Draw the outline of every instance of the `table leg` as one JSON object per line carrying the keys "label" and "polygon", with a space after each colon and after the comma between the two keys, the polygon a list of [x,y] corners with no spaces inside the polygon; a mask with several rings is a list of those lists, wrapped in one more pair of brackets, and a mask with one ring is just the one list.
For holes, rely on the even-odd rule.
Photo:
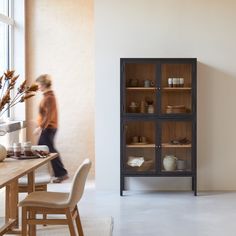
{"label": "table leg", "polygon": [[32,171],[27,175],[28,177],[28,193],[34,192],[35,190],[35,181],[34,180],[35,176],[35,172],[33,171]]}
{"label": "table leg", "polygon": [[18,227],[19,224],[18,219],[18,180],[15,180],[10,183],[10,184],[6,186],[6,190],[5,211],[5,221],[6,223],[9,222],[10,219],[16,219],[16,224],[14,224]]}

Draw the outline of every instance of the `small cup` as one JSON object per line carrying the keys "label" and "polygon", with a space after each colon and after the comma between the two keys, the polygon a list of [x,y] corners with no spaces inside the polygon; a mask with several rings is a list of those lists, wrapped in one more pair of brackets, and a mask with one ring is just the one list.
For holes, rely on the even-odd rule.
{"label": "small cup", "polygon": [[150,87],[151,83],[151,81],[149,80],[144,80],[144,87]]}
{"label": "small cup", "polygon": [[7,149],[7,156],[9,157],[14,156],[14,151],[13,146],[9,146]]}
{"label": "small cup", "polygon": [[184,160],[177,160],[177,164],[176,162],[177,166],[177,170],[185,170],[186,168],[186,161]]}
{"label": "small cup", "polygon": [[140,106],[140,113],[145,113],[145,102],[146,101],[142,100]]}
{"label": "small cup", "polygon": [[27,143],[26,141],[23,145],[24,155],[27,156],[32,156],[31,146],[32,146],[31,142],[29,140]]}
{"label": "small cup", "polygon": [[138,143],[139,139],[138,136],[133,136],[132,139],[133,144],[134,143]]}
{"label": "small cup", "polygon": [[14,156],[19,157],[21,156],[21,143],[14,143],[13,146]]}
{"label": "small cup", "polygon": [[168,78],[168,87],[173,87],[173,78]]}
{"label": "small cup", "polygon": [[141,136],[140,138],[140,142],[145,143],[147,142],[147,138],[145,136]]}
{"label": "small cup", "polygon": [[178,78],[173,78],[173,87],[177,87],[178,85]]}
{"label": "small cup", "polygon": [[179,78],[179,85],[180,87],[184,87],[184,78]]}
{"label": "small cup", "polygon": [[129,86],[133,87],[137,87],[138,85],[138,80],[136,79],[130,79],[129,82]]}

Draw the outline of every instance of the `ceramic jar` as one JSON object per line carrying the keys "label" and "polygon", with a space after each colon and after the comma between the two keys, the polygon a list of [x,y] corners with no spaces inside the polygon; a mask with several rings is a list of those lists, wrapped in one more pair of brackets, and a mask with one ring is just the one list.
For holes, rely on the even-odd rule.
{"label": "ceramic jar", "polygon": [[152,105],[148,105],[147,112],[150,114],[154,113],[154,106]]}
{"label": "ceramic jar", "polygon": [[150,87],[151,83],[151,81],[149,80],[144,80],[144,87]]}
{"label": "ceramic jar", "polygon": [[177,170],[185,170],[186,168],[186,160],[177,160]]}
{"label": "ceramic jar", "polygon": [[176,170],[177,158],[173,155],[166,155],[163,159],[163,166],[166,171],[172,171]]}
{"label": "ceramic jar", "polygon": [[4,160],[5,159],[7,155],[7,151],[5,147],[4,146],[0,144],[0,162]]}

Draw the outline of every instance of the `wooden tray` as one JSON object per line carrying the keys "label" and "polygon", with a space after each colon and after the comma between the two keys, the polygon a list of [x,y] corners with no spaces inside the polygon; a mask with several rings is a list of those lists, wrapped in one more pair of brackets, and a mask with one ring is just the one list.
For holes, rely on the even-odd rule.
{"label": "wooden tray", "polygon": [[9,157],[12,158],[19,160],[33,159],[41,158],[40,157],[35,155],[33,156],[27,156],[21,155],[20,157],[14,156]]}

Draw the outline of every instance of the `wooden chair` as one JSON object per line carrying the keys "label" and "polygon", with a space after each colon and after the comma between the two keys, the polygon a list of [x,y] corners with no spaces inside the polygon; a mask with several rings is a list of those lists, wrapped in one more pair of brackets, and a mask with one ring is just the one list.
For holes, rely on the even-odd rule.
{"label": "wooden chair", "polygon": [[[47,164],[42,166],[35,170],[35,191],[47,191],[47,184],[49,184],[51,180],[51,175],[50,170],[49,163]],[[18,192],[21,193],[27,192],[30,193],[30,189],[28,187],[28,180],[27,176],[24,176],[19,179],[18,183],[19,189],[18,187]],[[49,150],[48,146],[44,145],[35,145],[30,148],[33,150],[35,150],[49,152]]]}
{"label": "wooden chair", "polygon": [[[27,236],[28,228],[29,225],[29,236],[36,236],[36,224],[51,225],[58,225],[64,224],[69,226],[70,236],[76,236],[76,232],[74,227],[73,220],[75,220],[79,236],[83,236],[83,231],[77,206],[77,204],[80,200],[83,194],[86,180],[89,170],[91,167],[91,161],[87,158],[80,166],[76,172],[73,179],[71,191],[70,193],[54,192],[50,192],[40,191],[31,193],[22,201],[18,205],[22,207],[22,236]],[[65,214],[67,219],[38,219],[36,214]]]}
{"label": "wooden chair", "polygon": [[[47,184],[49,184],[51,180],[51,175],[49,171],[49,167],[48,164],[45,165],[39,168],[35,171],[35,191],[47,191]],[[19,190],[18,188],[19,193],[30,192],[28,188],[28,180],[27,176],[24,176],[20,178],[18,182]]]}

